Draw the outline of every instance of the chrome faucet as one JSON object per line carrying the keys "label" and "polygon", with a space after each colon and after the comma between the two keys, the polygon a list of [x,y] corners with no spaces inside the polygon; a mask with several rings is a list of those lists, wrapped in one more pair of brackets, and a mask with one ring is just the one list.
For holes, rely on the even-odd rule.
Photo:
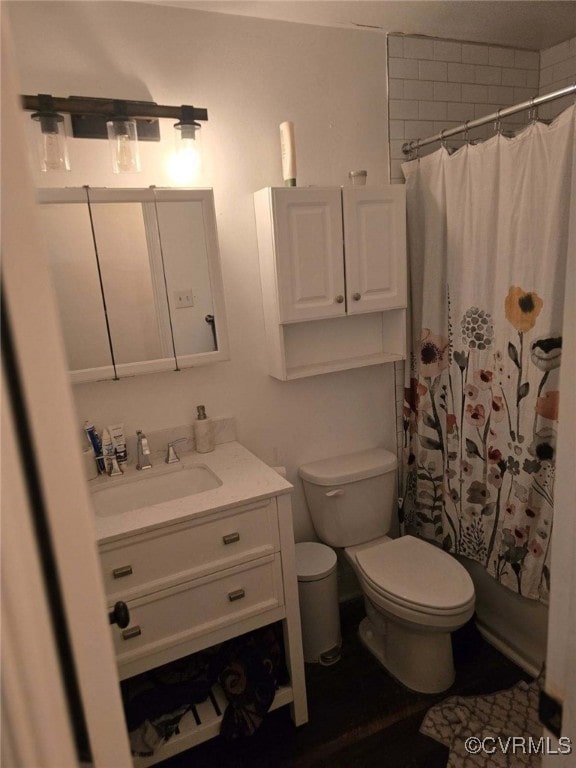
{"label": "chrome faucet", "polygon": [[147,438],[141,430],[137,430],[137,461],[136,470],[142,470],[147,469],[152,467],[149,457],[150,455],[150,451]]}
{"label": "chrome faucet", "polygon": [[165,463],[169,464],[176,463],[180,461],[179,457],[174,448],[175,444],[183,442],[186,442],[188,438],[184,437],[170,442],[167,445],[167,454],[165,459]]}

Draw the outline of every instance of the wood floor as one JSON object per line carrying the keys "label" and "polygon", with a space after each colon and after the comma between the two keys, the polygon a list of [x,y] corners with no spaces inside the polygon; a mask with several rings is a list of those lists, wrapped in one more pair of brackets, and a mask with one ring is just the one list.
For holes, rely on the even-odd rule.
{"label": "wood floor", "polygon": [[457,674],[454,686],[445,694],[433,696],[411,692],[391,678],[362,645],[357,636],[357,626],[363,615],[363,604],[360,599],[341,605],[343,648],[341,661],[332,666],[306,665],[309,723],[298,729],[293,727],[287,706],[269,714],[257,734],[241,743],[228,743],[219,737],[162,763],[163,768],[445,768],[449,751],[418,731],[425,712],[434,703],[452,694],[468,695],[492,692],[512,685],[521,679],[529,679],[522,671],[484,641],[471,623],[454,635],[454,651]]}

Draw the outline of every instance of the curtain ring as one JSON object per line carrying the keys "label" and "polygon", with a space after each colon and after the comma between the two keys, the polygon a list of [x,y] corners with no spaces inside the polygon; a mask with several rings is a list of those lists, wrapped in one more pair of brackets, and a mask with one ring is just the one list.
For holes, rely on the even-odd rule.
{"label": "curtain ring", "polygon": [[465,143],[469,145],[470,143],[469,133],[469,129],[468,127],[469,121],[465,121],[464,126],[464,139]]}
{"label": "curtain ring", "polygon": [[502,134],[502,124],[500,116],[501,109],[500,107],[497,111],[497,115],[496,119],[494,123],[494,131],[498,134]]}
{"label": "curtain ring", "polygon": [[530,97],[530,106],[528,115],[528,119],[530,124],[534,124],[538,122],[538,107],[534,107],[534,97]]}
{"label": "curtain ring", "polygon": [[446,141],[444,137],[444,134],[446,129],[442,129],[440,133],[440,141],[442,148],[447,149],[446,145]]}

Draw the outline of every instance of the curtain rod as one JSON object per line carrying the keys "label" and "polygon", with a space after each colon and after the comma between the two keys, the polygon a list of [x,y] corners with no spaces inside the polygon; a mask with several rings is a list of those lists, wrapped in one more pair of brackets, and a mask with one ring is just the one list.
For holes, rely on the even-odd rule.
{"label": "curtain rod", "polygon": [[513,106],[500,109],[496,112],[475,120],[467,121],[455,128],[446,129],[432,136],[422,139],[412,140],[403,144],[402,148],[403,154],[408,155],[424,146],[438,141],[442,141],[447,138],[463,132],[467,132],[472,129],[494,121],[498,121],[507,116],[529,109],[534,109],[540,105],[572,94],[576,94],[576,83],[545,95],[535,97]]}

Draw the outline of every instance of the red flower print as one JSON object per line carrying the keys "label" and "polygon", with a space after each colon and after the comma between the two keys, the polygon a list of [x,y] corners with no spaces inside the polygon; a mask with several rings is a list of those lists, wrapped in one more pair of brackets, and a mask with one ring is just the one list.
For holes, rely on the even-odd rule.
{"label": "red flower print", "polygon": [[500,450],[492,447],[488,448],[488,462],[492,464],[498,464],[503,458],[502,454]]}
{"label": "red flower print", "polygon": [[464,387],[464,396],[471,400],[476,400],[478,393],[478,388],[472,384],[466,384]]}
{"label": "red flower print", "polygon": [[488,477],[488,482],[496,488],[500,488],[502,485],[502,476],[496,467],[492,466],[490,470]]}
{"label": "red flower print", "polygon": [[470,404],[466,406],[465,415],[467,422],[473,426],[480,427],[485,424],[485,410],[483,405],[479,404],[473,406]]}
{"label": "red flower print", "polygon": [[493,376],[493,372],[489,370],[481,369],[474,372],[474,380],[475,382],[481,390],[486,390],[490,388],[492,384]]}
{"label": "red flower print", "polygon": [[454,432],[457,422],[457,420],[455,414],[447,414],[446,417],[446,424],[447,432],[451,434],[452,433]]}
{"label": "red flower print", "polygon": [[416,378],[411,378],[409,387],[404,389],[404,393],[405,415],[409,415],[410,411],[418,413],[420,407],[420,400],[428,391],[427,387],[419,382]]}
{"label": "red flower print", "polygon": [[492,417],[495,422],[499,422],[505,417],[504,402],[501,396],[496,395],[493,396],[491,405],[492,411]]}
{"label": "red flower print", "polygon": [[541,557],[543,553],[543,550],[539,542],[534,538],[529,545],[530,552],[536,557]]}

